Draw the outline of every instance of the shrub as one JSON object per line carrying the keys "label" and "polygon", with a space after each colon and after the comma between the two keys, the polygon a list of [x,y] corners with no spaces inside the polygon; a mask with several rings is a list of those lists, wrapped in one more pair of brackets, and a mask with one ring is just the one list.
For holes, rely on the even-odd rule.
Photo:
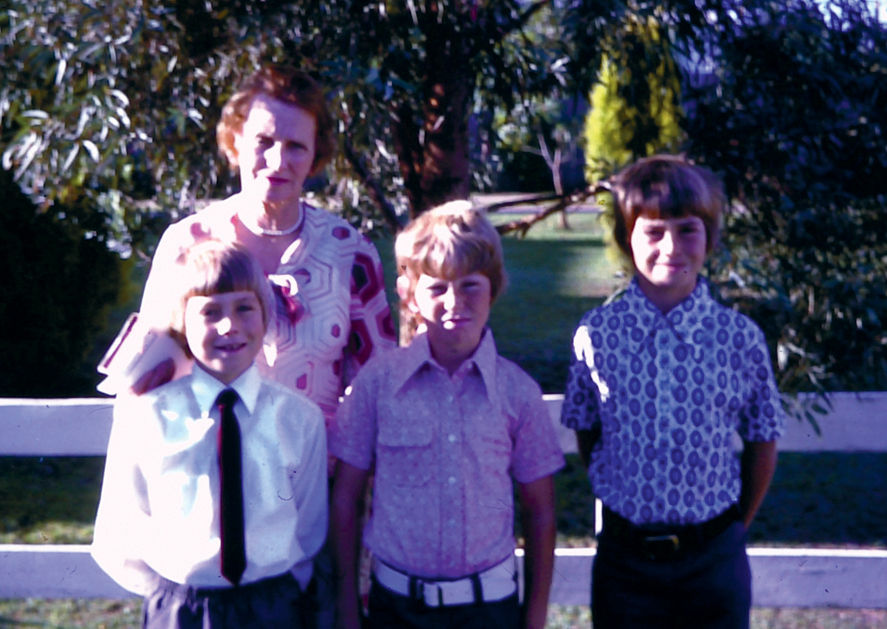
{"label": "shrub", "polygon": [[0,264],[5,272],[3,297],[0,301],[0,356],[5,357],[0,369],[0,395],[10,397],[62,397],[92,393],[91,380],[95,379],[93,366],[82,363],[105,324],[109,309],[120,296],[125,263],[107,245],[97,232],[79,220],[84,208],[66,207],[52,213],[40,213],[20,190],[8,171],[0,170],[0,194],[4,200],[4,208],[0,215]]}

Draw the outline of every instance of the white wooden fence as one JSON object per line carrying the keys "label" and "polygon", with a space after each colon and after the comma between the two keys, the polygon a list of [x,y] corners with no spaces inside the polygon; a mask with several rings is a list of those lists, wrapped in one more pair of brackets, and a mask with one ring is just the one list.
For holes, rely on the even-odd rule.
{"label": "white wooden fence", "polygon": [[[748,550],[752,564],[754,605],[770,607],[818,607],[887,608],[887,549],[830,549],[753,547]],[[0,456],[58,456],[105,455],[111,420],[110,399],[37,400],[29,399],[0,399]],[[123,597],[132,596],[109,579],[91,559],[88,545],[38,545],[0,544],[0,598],[40,598]],[[887,452],[887,392],[857,394],[833,393],[831,414],[820,418],[821,437],[806,423],[792,421],[779,447],[784,451],[828,451]],[[551,602],[566,605],[588,605],[591,567],[595,552],[593,548],[561,548],[556,551],[555,573]],[[564,451],[575,452],[573,434],[557,425],[562,396],[546,396]]]}

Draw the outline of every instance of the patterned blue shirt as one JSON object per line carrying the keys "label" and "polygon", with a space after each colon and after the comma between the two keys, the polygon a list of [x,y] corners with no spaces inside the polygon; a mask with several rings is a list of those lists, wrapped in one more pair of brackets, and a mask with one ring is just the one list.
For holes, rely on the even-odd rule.
{"label": "patterned blue shirt", "polygon": [[781,436],[785,420],[762,331],[749,318],[715,302],[704,279],[700,278],[692,294],[665,315],[647,299],[634,279],[621,298],[585,313],[576,331],[561,420],[566,427],[576,430],[602,430],[592,450],[588,474],[597,497],[608,507],[636,524],[663,523],[684,524],[708,521],[740,498],[740,462],[734,448],[734,433],[747,441],[771,441]]}

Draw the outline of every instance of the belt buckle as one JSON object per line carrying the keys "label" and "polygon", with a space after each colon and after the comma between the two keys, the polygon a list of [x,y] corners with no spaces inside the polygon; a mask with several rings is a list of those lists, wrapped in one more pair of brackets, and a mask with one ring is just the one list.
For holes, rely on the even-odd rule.
{"label": "belt buckle", "polygon": [[[424,581],[420,579],[415,579],[411,590],[410,597],[414,602],[419,603],[427,607],[440,607],[444,605],[443,596],[441,587],[434,583]],[[434,595],[436,592],[436,598]]]}
{"label": "belt buckle", "polygon": [[677,534],[664,534],[658,535],[645,536],[642,540],[644,549],[649,558],[654,560],[668,557],[672,557],[677,554],[681,547],[680,540]]}

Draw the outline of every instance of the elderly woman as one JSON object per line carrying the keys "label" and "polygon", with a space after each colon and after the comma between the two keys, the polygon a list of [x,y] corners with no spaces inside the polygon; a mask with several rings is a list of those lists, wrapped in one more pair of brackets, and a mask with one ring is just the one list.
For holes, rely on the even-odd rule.
{"label": "elderly woman", "polygon": [[[258,364],[264,375],[308,396],[320,406],[328,422],[349,379],[375,351],[395,346],[394,331],[385,294],[381,263],[373,245],[346,222],[305,202],[302,196],[304,180],[322,170],[334,150],[333,122],[320,87],[306,73],[287,67],[273,65],[262,68],[247,80],[224,107],[217,129],[218,144],[232,168],[239,171],[241,191],[169,226],[159,242],[146,284],[140,311],[141,326],[164,330],[168,323],[153,313],[165,310],[151,307],[162,302],[168,278],[180,253],[193,242],[209,237],[241,244],[258,259],[277,294],[277,305]],[[169,376],[161,369],[149,374],[139,388],[146,389]]]}

